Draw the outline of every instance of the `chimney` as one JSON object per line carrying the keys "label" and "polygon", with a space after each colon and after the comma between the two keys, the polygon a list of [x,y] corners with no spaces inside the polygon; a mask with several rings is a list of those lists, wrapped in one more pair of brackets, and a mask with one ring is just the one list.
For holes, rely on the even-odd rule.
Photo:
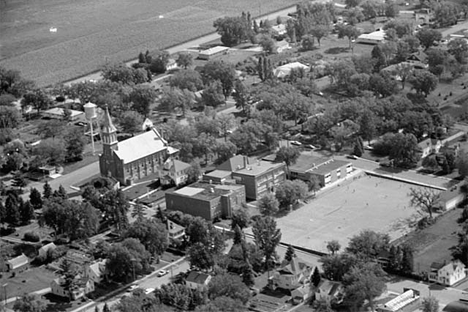
{"label": "chimney", "polygon": [[209,183],[210,184],[212,184],[212,180],[210,178]]}
{"label": "chimney", "polygon": [[248,157],[247,156],[243,156],[244,164],[244,168],[246,168],[248,163]]}
{"label": "chimney", "polygon": [[210,193],[214,193],[214,188],[212,186],[210,189]]}

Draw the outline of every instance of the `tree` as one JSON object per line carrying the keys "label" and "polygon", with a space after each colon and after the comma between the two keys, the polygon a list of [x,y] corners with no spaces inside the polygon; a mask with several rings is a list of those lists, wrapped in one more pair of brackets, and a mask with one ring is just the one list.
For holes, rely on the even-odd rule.
{"label": "tree", "polygon": [[355,155],[358,157],[360,157],[362,156],[364,152],[364,148],[362,143],[363,142],[358,139],[361,137],[357,138],[354,146],[353,153]]}
{"label": "tree", "polygon": [[456,38],[456,39],[449,41],[448,46],[447,44],[448,50],[448,52],[454,56],[458,63],[463,64],[465,64],[468,51],[468,44],[464,39],[460,38]]}
{"label": "tree", "polygon": [[221,164],[228,160],[234,156],[236,155],[238,149],[237,148],[232,142],[228,141],[224,142],[217,142],[215,149],[215,151],[218,157],[215,162],[217,164]]}
{"label": "tree", "polygon": [[292,245],[288,245],[285,255],[284,261],[289,263],[295,257],[296,257],[295,251]]}
{"label": "tree", "polygon": [[360,34],[360,31],[355,26],[349,25],[343,25],[338,27],[338,38],[340,39],[346,37],[348,38],[349,45],[349,49],[353,48],[352,47],[353,41],[357,39],[357,38]]}
{"label": "tree", "polygon": [[[143,221],[145,218],[144,211],[145,213],[145,206],[138,201],[137,201],[134,206],[131,214],[132,218],[136,218],[137,221]],[[158,214],[160,211],[160,206],[157,212]],[[161,212],[162,214],[162,211]]]}
{"label": "tree", "polygon": [[445,2],[441,3],[436,3],[433,8],[434,10],[434,21],[438,27],[446,27],[451,26],[457,23],[458,18],[459,14],[459,6],[455,5],[450,2]]}
{"label": "tree", "polygon": [[148,81],[147,71],[141,68],[136,69],[128,66],[124,63],[109,63],[103,66],[101,73],[103,79],[110,81],[129,85],[138,84],[144,83]]}
{"label": "tree", "polygon": [[271,54],[275,52],[276,50],[276,44],[274,39],[268,34],[259,34],[257,39],[258,43],[262,48],[263,51],[267,54]]}
{"label": "tree", "polygon": [[438,79],[437,76],[426,70],[414,70],[412,76],[410,76],[409,81],[412,85],[413,89],[415,89],[418,95],[419,94],[423,94],[426,96],[436,89],[438,83]]}
{"label": "tree", "polygon": [[247,309],[240,300],[235,300],[229,297],[221,296],[222,297],[217,297],[213,300],[206,304],[201,306],[196,307],[195,312],[216,312],[220,311],[231,312],[243,312],[247,311]]}
{"label": "tree", "polygon": [[157,92],[153,87],[145,85],[139,85],[134,87],[128,96],[129,102],[133,103],[132,109],[139,113],[145,117],[149,116],[150,110],[150,105],[153,103],[157,96]]}
{"label": "tree", "polygon": [[212,83],[216,81],[220,81],[222,88],[222,93],[226,99],[230,95],[233,89],[236,78],[236,72],[234,67],[231,63],[227,63],[222,61],[215,61],[208,61],[202,69],[201,74],[205,84]]}
{"label": "tree", "polygon": [[19,206],[19,210],[21,222],[23,225],[29,224],[31,219],[34,219],[35,215],[33,206],[32,205],[28,200],[21,205]]}
{"label": "tree", "polygon": [[299,149],[295,147],[288,147],[282,146],[277,152],[275,161],[281,162],[285,162],[289,175],[289,167],[295,163],[301,154]]}
{"label": "tree", "polygon": [[266,194],[261,197],[258,203],[258,207],[260,211],[260,213],[264,216],[270,216],[274,215],[278,212],[279,208],[279,203],[277,199],[273,193],[267,192]]}
{"label": "tree", "polygon": [[67,291],[69,295],[69,300],[72,301],[73,299],[73,291],[77,288],[78,284],[77,276],[79,273],[79,269],[78,265],[73,262],[72,262],[67,259],[65,259],[60,265],[60,267],[63,279],[63,283],[62,285],[65,291]]}
{"label": "tree", "polygon": [[[5,226],[5,223],[7,223],[7,211],[5,206],[3,202],[1,200],[0,203],[0,224],[2,224],[2,226]],[[0,252],[0,262],[2,258]]]}
{"label": "tree", "polygon": [[170,57],[170,54],[166,51],[157,50],[157,51],[152,52],[150,56],[150,60],[148,68],[150,72],[156,74],[160,74],[166,72]]}
{"label": "tree", "polygon": [[442,169],[441,168],[435,154],[430,154],[423,159],[421,165],[427,170],[433,172],[437,172]]}
{"label": "tree", "polygon": [[13,128],[17,127],[19,125],[21,118],[20,112],[14,107],[4,106],[0,106],[0,128],[4,129]]}
{"label": "tree", "polygon": [[233,243],[234,245],[243,243],[244,239],[244,234],[240,227],[237,224],[234,229]]}
{"label": "tree", "polygon": [[225,141],[227,140],[227,135],[233,130],[231,130],[235,125],[235,120],[233,114],[228,114],[220,113],[215,116],[215,119],[217,122],[221,136],[224,137]]}
{"label": "tree", "polygon": [[109,307],[108,306],[106,302],[103,307],[103,311],[101,312],[111,312]]}
{"label": "tree", "polygon": [[390,149],[389,158],[394,160],[394,165],[405,168],[410,168],[415,166],[419,160],[421,156],[419,150],[417,140],[415,136],[411,134],[406,134],[398,133],[391,137],[390,144],[391,148]]}
{"label": "tree", "polygon": [[46,310],[47,306],[47,304],[41,299],[36,295],[32,294],[26,294],[16,300],[13,309],[16,312],[42,312]]}
{"label": "tree", "polygon": [[203,89],[203,83],[202,78],[199,72],[194,70],[188,69],[184,69],[186,70],[181,70],[177,72],[172,76],[170,77],[169,82],[170,86],[174,88],[178,88],[182,90],[186,89],[193,92]]}
{"label": "tree", "polygon": [[468,153],[462,152],[461,152],[458,157],[456,164],[458,170],[459,176],[462,178],[466,178],[464,177],[468,176]]}
{"label": "tree", "polygon": [[442,39],[442,35],[439,31],[429,28],[424,28],[417,32],[416,36],[419,40],[421,45],[427,50],[432,46],[434,45],[434,43],[439,41]]}
{"label": "tree", "polygon": [[386,285],[383,279],[384,273],[378,264],[370,262],[353,267],[344,277],[343,282],[345,286],[346,295],[346,299],[351,302],[355,306],[360,306],[366,300],[367,300],[372,311],[374,311],[374,298],[381,295],[386,288]]}
{"label": "tree", "polygon": [[433,219],[433,214],[436,208],[436,205],[439,200],[440,196],[438,192],[433,189],[429,188],[424,188],[410,188],[410,191],[408,195],[410,198],[410,205],[417,209],[418,213],[422,215],[428,214],[430,219]]}
{"label": "tree", "polygon": [[187,169],[187,184],[190,184],[195,182],[199,180],[203,173],[203,172],[200,166],[199,162],[195,161],[194,160],[191,164],[190,168]]}
{"label": "tree", "polygon": [[145,248],[137,239],[131,238],[126,238],[123,242],[112,245],[108,252],[106,266],[108,268],[107,273],[110,279],[117,282],[126,282],[136,276],[149,270],[150,266],[150,260],[151,256],[149,252],[145,250]]}
{"label": "tree", "polygon": [[65,161],[78,161],[83,159],[83,154],[86,142],[86,140],[82,132],[78,129],[69,128],[68,130],[63,138],[65,149],[66,150],[65,157]]}
{"label": "tree", "polygon": [[52,189],[49,183],[48,182],[47,180],[43,186],[43,195],[44,199],[47,199],[51,197],[52,195]]}
{"label": "tree", "polygon": [[245,19],[241,17],[225,17],[223,18],[219,18],[214,21],[213,25],[221,36],[221,41],[224,45],[229,46],[234,46],[248,39],[252,31],[250,27],[249,22]]}
{"label": "tree", "polygon": [[243,209],[238,209],[233,212],[231,219],[231,229],[233,229],[237,226],[241,227],[239,228],[242,229],[248,227],[250,220],[250,218],[247,212]]}
{"label": "tree", "polygon": [[394,18],[398,16],[399,14],[399,8],[397,4],[393,1],[389,1],[385,3],[385,16],[389,18]]}
{"label": "tree", "polygon": [[425,297],[422,301],[422,311],[425,312],[439,312],[439,302],[435,297],[431,296],[429,297]]}
{"label": "tree", "polygon": [[377,258],[377,257],[382,251],[386,251],[390,243],[390,238],[388,234],[379,233],[371,230],[362,230],[359,234],[352,237],[346,249],[347,252],[356,255],[357,257],[366,261],[370,261]]}
{"label": "tree", "polygon": [[7,198],[5,202],[6,217],[5,219],[6,223],[7,223],[14,226],[18,225],[20,220],[19,205],[19,199],[16,194],[10,193]]}
{"label": "tree", "polygon": [[119,125],[121,126],[122,130],[123,131],[132,134],[132,136],[136,133],[141,131],[142,129],[142,125],[144,120],[143,116],[139,113],[135,111],[125,111],[119,119]]}
{"label": "tree", "polygon": [[344,276],[350,271],[352,267],[356,266],[360,262],[354,254],[344,253],[338,253],[340,254],[329,255],[321,258],[323,272],[325,278],[335,281],[342,281]]}
{"label": "tree", "polygon": [[327,246],[326,247],[329,252],[333,255],[339,251],[341,247],[341,244],[336,240],[332,240],[327,242]]}
{"label": "tree", "polygon": [[329,33],[330,30],[328,26],[327,25],[323,25],[317,24],[319,25],[314,25],[310,30],[310,34],[316,39],[320,47],[322,38],[326,37]]}
{"label": "tree", "polygon": [[35,90],[31,90],[26,93],[21,101],[21,107],[24,109],[30,106],[35,109],[36,109],[38,114],[41,110],[45,110],[49,108],[52,103],[52,101],[48,94],[42,89],[33,89]]}
{"label": "tree", "polygon": [[294,205],[300,200],[306,198],[308,191],[308,186],[303,181],[299,180],[292,180],[294,181],[286,180],[282,185],[278,186],[275,194],[280,204],[280,209],[290,209]]}
{"label": "tree", "polygon": [[244,83],[240,80],[236,80],[234,87],[235,91],[232,96],[233,96],[233,98],[236,103],[236,108],[241,109],[242,109],[243,113],[246,114],[248,113],[249,103],[249,93],[247,88]]}
{"label": "tree", "polygon": [[235,300],[240,300],[244,304],[246,304],[250,298],[250,292],[248,288],[242,281],[239,276],[224,273],[216,275],[212,278],[208,286],[208,295],[211,300],[213,300],[216,298],[225,296],[231,298]]}
{"label": "tree", "polygon": [[189,259],[191,267],[197,268],[199,270],[206,271],[211,270],[215,263],[215,260],[213,255],[210,251],[203,243],[197,242],[191,246],[188,252]]}
{"label": "tree", "polygon": [[176,62],[179,67],[184,67],[182,68],[186,69],[191,66],[192,66],[193,62],[193,56],[189,53],[179,53],[178,57],[176,61]]}
{"label": "tree", "polygon": [[118,190],[110,190],[103,195],[98,201],[97,205],[92,204],[103,213],[103,220],[108,221],[110,225],[115,225],[118,230],[122,230],[126,228],[128,224],[128,220],[127,215],[129,208],[129,204],[127,199],[125,195],[122,191]]}
{"label": "tree", "polygon": [[401,63],[396,65],[396,72],[401,81],[402,89],[406,88],[405,87],[405,84],[409,77],[411,77],[411,75],[413,71],[413,69],[411,65],[406,63]]}
{"label": "tree", "polygon": [[321,279],[320,272],[319,273],[318,267],[315,267],[313,274],[312,273],[311,281],[315,288],[316,287],[320,284]]}
{"label": "tree", "polygon": [[264,255],[265,263],[265,269],[268,270],[271,268],[271,264],[273,260],[276,253],[276,249],[281,239],[281,233],[280,229],[277,229],[276,222],[273,218],[267,216],[259,218],[255,221],[253,225],[252,230],[254,237],[255,242],[258,247]]}
{"label": "tree", "polygon": [[314,36],[310,35],[304,35],[303,37],[302,35],[301,46],[302,50],[305,51],[310,51],[314,50],[315,46],[314,45]]}
{"label": "tree", "polygon": [[57,137],[61,137],[63,133],[66,128],[66,124],[64,121],[60,120],[49,120],[47,121],[42,121],[39,125],[37,129],[37,135],[38,133],[41,137],[46,139],[49,138],[55,139]]}
{"label": "tree", "polygon": [[0,106],[12,106],[16,99],[13,95],[9,94],[1,94],[0,97]]}
{"label": "tree", "polygon": [[205,106],[210,106],[215,108],[220,105],[225,103],[225,97],[223,96],[221,83],[219,81],[215,81],[215,82],[209,84],[205,90],[203,92],[201,98],[201,103]]}
{"label": "tree", "polygon": [[124,237],[136,238],[145,246],[146,250],[152,254],[153,256],[160,255],[166,250],[169,244],[168,234],[165,225],[158,221],[152,220],[137,220],[129,226],[125,232]]}

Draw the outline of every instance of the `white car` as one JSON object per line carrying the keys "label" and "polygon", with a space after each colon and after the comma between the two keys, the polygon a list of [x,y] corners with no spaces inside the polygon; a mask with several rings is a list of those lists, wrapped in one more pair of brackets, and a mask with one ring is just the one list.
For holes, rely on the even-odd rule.
{"label": "white car", "polygon": [[168,274],[168,271],[164,270],[160,270],[157,272],[157,276],[160,277],[164,276]]}
{"label": "white car", "polygon": [[290,144],[298,146],[301,146],[303,144],[301,142],[297,141],[290,141]]}
{"label": "white car", "polygon": [[145,294],[147,295],[155,291],[155,288],[149,288],[145,289]]}
{"label": "white car", "polygon": [[134,284],[130,286],[129,291],[131,291],[131,292],[139,288],[139,285]]}

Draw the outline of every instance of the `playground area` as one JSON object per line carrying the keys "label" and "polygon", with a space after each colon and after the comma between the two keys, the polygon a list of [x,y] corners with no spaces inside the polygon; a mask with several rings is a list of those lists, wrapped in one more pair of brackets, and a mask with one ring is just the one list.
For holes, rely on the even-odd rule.
{"label": "playground area", "polygon": [[315,199],[310,201],[300,208],[277,220],[277,224],[282,232],[282,242],[327,253],[326,242],[333,240],[338,240],[343,248],[346,247],[350,238],[365,229],[369,229],[378,232],[388,233],[393,240],[409,232],[411,224],[420,217],[415,208],[411,207],[409,193],[411,187],[418,187],[406,183],[362,174],[351,178],[322,193]]}

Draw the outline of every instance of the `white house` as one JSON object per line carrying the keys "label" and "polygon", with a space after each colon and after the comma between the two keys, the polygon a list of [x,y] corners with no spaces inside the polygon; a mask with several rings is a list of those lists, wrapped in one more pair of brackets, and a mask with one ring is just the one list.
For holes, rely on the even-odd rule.
{"label": "white house", "polygon": [[410,289],[404,289],[404,292],[396,297],[385,303],[377,305],[377,312],[394,312],[413,311],[419,307],[420,303],[420,292],[416,290]]}
{"label": "white house", "polygon": [[277,67],[274,71],[274,75],[278,78],[283,78],[289,75],[291,71],[291,69],[296,68],[303,68],[306,72],[310,71],[310,67],[299,62],[295,62],[287,64]]}
{"label": "white house", "polygon": [[57,278],[52,281],[50,285],[51,293],[57,296],[68,298],[71,298],[72,300],[76,300],[83,297],[87,294],[94,291],[95,288],[94,283],[91,279],[82,277],[78,275],[76,278],[78,281],[76,288],[70,291],[66,290],[64,287],[65,280],[61,277]]}
{"label": "white house", "polygon": [[177,186],[183,184],[187,181],[188,177],[188,169],[192,166],[189,164],[176,159],[170,158],[163,164],[163,169],[161,173],[161,184],[166,185],[170,185],[172,184]]}
{"label": "white house", "polygon": [[191,289],[193,289],[206,288],[211,280],[211,275],[204,273],[195,271],[191,271],[187,277],[186,280],[186,285]]}
{"label": "white house", "polygon": [[322,279],[319,284],[314,290],[315,300],[321,301],[322,300],[328,301],[336,303],[342,303],[344,296],[344,287],[340,282],[332,281],[326,279]]}
{"label": "white house", "polygon": [[281,41],[277,41],[275,44],[275,49],[274,49],[276,53],[281,53],[285,51],[290,48],[289,42],[285,41],[287,40],[283,40]]}
{"label": "white house", "polygon": [[6,260],[6,264],[8,272],[15,273],[20,273],[29,269],[30,264],[29,259],[28,257],[23,254],[20,255],[7,261]]}
{"label": "white house", "polygon": [[466,277],[465,266],[460,260],[453,260],[449,262],[439,263],[435,262],[431,264],[430,270],[431,270],[428,274],[428,278],[430,282],[435,282],[443,285],[450,286],[462,280]]}
{"label": "white house", "polygon": [[48,255],[49,251],[52,251],[56,249],[58,247],[52,242],[41,247],[38,251],[38,257],[41,259],[46,259],[46,258]]}
{"label": "white house", "polygon": [[105,273],[106,267],[106,261],[105,259],[85,266],[85,277],[89,278],[91,280],[96,284],[101,283],[103,279]]}
{"label": "white house", "polygon": [[379,31],[372,32],[368,34],[363,34],[359,36],[358,37],[356,41],[358,43],[374,44],[378,44],[384,42],[385,40],[385,31],[383,30],[377,30]]}
{"label": "white house", "polygon": [[269,286],[273,289],[280,288],[284,289],[293,290],[310,281],[310,277],[313,271],[313,267],[309,264],[297,257],[293,257],[293,259],[288,263],[277,269],[275,273],[270,277],[269,282]]}
{"label": "white house", "polygon": [[424,158],[433,153],[438,153],[442,145],[440,140],[429,138],[428,138],[418,143],[419,148],[420,148],[422,153],[421,158]]}

